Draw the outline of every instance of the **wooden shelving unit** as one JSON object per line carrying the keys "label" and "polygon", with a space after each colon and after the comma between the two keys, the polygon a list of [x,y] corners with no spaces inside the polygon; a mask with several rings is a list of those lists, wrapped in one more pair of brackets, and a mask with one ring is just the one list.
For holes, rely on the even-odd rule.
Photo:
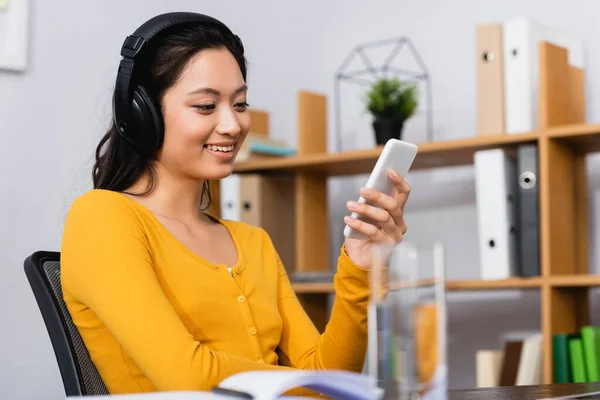
{"label": "wooden shelving unit", "polygon": [[[514,149],[522,143],[537,143],[539,147],[540,180],[541,255],[542,276],[532,278],[515,278],[493,281],[472,280],[464,281],[447,281],[446,288],[450,291],[500,290],[518,289],[541,290],[541,317],[544,342],[544,382],[552,383],[552,334],[576,330],[588,323],[588,288],[600,286],[600,275],[588,275],[587,246],[587,190],[584,158],[587,153],[600,151],[600,124],[572,124],[523,134],[486,136],[440,142],[420,144],[413,170],[473,164],[473,155],[478,150],[494,148]],[[321,153],[301,155],[283,159],[259,160],[246,162],[235,167],[236,173],[289,174],[301,177],[325,188],[327,177],[369,173],[381,152],[380,148],[334,154]],[[306,304],[309,314],[322,331],[326,323],[326,295],[334,292],[333,283],[295,283],[293,287]],[[328,255],[325,247],[318,252],[308,251],[296,261],[297,271],[327,270]],[[307,189],[304,208],[319,213],[326,208],[325,193],[323,188],[312,197]],[[296,235],[327,237],[327,226],[319,222],[310,226],[297,228]],[[305,240],[297,237],[296,248],[302,248]]]}
{"label": "wooden shelving unit", "polygon": [[[411,170],[417,170],[472,165],[475,152],[486,149],[502,148],[510,151],[525,143],[536,143],[538,147],[539,167],[540,256],[541,276],[532,278],[516,278],[494,281],[446,281],[448,291],[503,290],[525,289],[541,291],[540,319],[543,336],[543,379],[545,383],[553,383],[552,334],[575,331],[589,323],[588,289],[600,285],[600,276],[588,274],[588,209],[585,157],[588,153],[600,151],[600,124],[582,124],[584,109],[565,110],[563,94],[558,89],[573,90],[572,86],[561,84],[562,77],[556,76],[552,60],[541,60],[540,84],[540,130],[509,135],[503,134],[471,137],[462,139],[419,144],[419,152]],[[297,157],[252,160],[236,165],[234,172],[240,174],[259,174],[265,177],[286,175],[295,181],[294,198],[289,198],[294,205],[294,268],[296,272],[321,271],[329,270],[327,211],[327,179],[331,177],[369,174],[383,148],[379,147],[371,149],[330,154],[326,148],[327,126],[325,97],[316,93],[298,92],[298,132]],[[320,331],[324,330],[328,316],[328,296],[335,290],[332,283],[295,283],[294,288],[305,309]]]}

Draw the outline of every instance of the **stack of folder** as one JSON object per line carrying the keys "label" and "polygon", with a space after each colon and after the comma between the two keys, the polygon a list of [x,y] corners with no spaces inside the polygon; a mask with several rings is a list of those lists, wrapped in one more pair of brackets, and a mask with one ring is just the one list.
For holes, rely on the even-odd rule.
{"label": "stack of folder", "polygon": [[540,276],[539,193],[538,144],[523,144],[517,147],[515,158],[504,149],[495,149],[479,151],[474,155],[476,193],[478,220],[478,234],[482,280],[505,279],[516,276],[525,277]]}
{"label": "stack of folder", "polygon": [[554,383],[567,383],[596,382],[600,381],[600,326],[583,326],[578,332],[561,333],[553,335],[553,361]]}
{"label": "stack of folder", "polygon": [[476,354],[476,369],[477,387],[515,386],[530,385],[537,385],[542,383],[542,337],[541,333],[537,333],[522,339],[517,339],[507,340],[504,345],[503,349],[495,349],[479,350]]}
{"label": "stack of folder", "polygon": [[[576,102],[583,100],[582,95],[583,76],[585,68],[585,54],[582,40],[560,29],[544,25],[526,18],[516,18],[497,23],[479,25],[476,29],[478,130],[478,135],[517,134],[533,131],[540,127],[540,108],[539,95],[541,71],[543,66],[540,60],[541,43],[546,43],[566,49],[568,56],[569,79],[573,80],[573,97],[569,100]],[[574,120],[582,117],[575,116]]]}
{"label": "stack of folder", "polygon": [[[585,68],[584,46],[581,40],[557,28],[546,26],[525,18],[516,18],[501,22],[478,26],[476,32],[477,78],[477,132],[478,136],[524,134],[553,124],[585,122],[584,72]],[[539,188],[538,150],[535,143],[524,143],[512,151],[500,148],[478,151],[474,155],[481,279],[489,280],[536,276],[540,275]],[[551,90],[558,80],[562,91]],[[555,112],[558,103],[566,106]],[[557,71],[564,71],[557,77]]]}

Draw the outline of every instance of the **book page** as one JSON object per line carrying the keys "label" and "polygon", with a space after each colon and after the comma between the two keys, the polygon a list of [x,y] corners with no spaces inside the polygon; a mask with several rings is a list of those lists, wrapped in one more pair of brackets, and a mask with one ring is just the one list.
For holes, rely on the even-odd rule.
{"label": "book page", "polygon": [[333,398],[342,398],[350,400],[373,400],[378,398],[379,391],[375,388],[374,380],[366,375],[344,371],[313,371],[299,370],[297,371],[253,371],[240,373],[225,379],[220,383],[218,387],[247,393],[253,396],[254,400],[273,400],[290,391],[302,387]]}

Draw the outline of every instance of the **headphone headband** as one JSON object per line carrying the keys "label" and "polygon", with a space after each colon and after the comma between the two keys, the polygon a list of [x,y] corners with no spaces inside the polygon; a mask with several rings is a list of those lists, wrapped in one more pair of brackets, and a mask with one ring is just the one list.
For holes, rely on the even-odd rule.
{"label": "headphone headband", "polygon": [[155,16],[144,23],[131,34],[125,38],[121,50],[122,59],[119,64],[113,101],[113,111],[115,123],[120,134],[129,139],[127,132],[130,127],[129,124],[132,111],[132,104],[135,87],[136,61],[142,54],[147,52],[153,38],[162,31],[170,27],[181,24],[190,23],[208,24],[217,25],[233,35],[238,45],[243,47],[241,41],[238,36],[233,34],[225,24],[214,18],[203,14],[184,12],[172,12]]}

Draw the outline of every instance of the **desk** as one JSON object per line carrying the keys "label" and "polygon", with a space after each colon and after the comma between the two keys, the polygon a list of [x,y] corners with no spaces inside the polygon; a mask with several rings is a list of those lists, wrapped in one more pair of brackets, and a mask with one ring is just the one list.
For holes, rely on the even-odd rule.
{"label": "desk", "polygon": [[[448,400],[498,400],[503,399],[528,400],[532,400],[587,393],[600,391],[600,382],[596,383],[579,383],[559,384],[524,386],[499,387],[462,390],[450,390],[448,394]],[[600,399],[600,393],[593,398]],[[581,400],[589,398],[587,397],[582,397]]]}

